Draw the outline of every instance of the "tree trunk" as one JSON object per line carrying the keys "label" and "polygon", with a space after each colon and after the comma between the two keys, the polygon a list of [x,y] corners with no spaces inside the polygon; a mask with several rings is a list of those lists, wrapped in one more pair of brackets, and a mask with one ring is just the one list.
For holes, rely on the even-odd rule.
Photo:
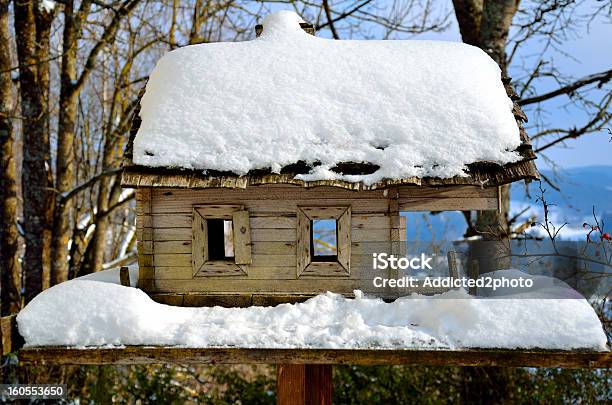
{"label": "tree trunk", "polygon": [[[505,49],[512,19],[518,10],[520,0],[453,0],[454,7],[463,42],[479,47],[489,54],[499,65],[503,76],[507,75],[507,69]],[[501,189],[502,197],[501,212],[487,211],[479,211],[477,217],[477,229],[487,235],[495,233],[509,234],[508,223],[509,199],[509,186],[505,185]],[[486,235],[484,239],[491,239]]]}
{"label": "tree trunk", "polygon": [[24,297],[26,304],[47,286],[50,267],[50,219],[53,197],[49,182],[50,166],[49,162],[50,152],[48,126],[48,107],[47,103],[49,74],[48,69],[48,40],[52,18],[46,11],[40,10],[35,2],[15,1],[14,6],[15,32],[19,67],[19,76],[23,140],[22,187],[23,200],[24,234],[26,246],[23,263],[25,291]]}
{"label": "tree trunk", "polygon": [[[511,22],[518,9],[520,0],[453,0],[456,15],[463,41],[469,44],[479,47],[489,54],[499,64],[503,76],[507,75],[507,69],[505,49]],[[479,263],[480,270],[490,271],[494,268],[508,268],[507,260],[497,260],[495,256],[499,255],[498,250],[505,248],[509,232],[508,217],[510,197],[510,190],[509,185],[505,185],[500,188],[501,198],[501,206],[499,211],[477,211],[476,229],[483,235],[486,245],[480,247],[489,257]],[[464,401],[478,403],[503,403],[510,399],[509,395],[507,373],[500,369],[489,367],[470,367],[464,369]],[[499,243],[495,244],[494,240],[498,239]]]}
{"label": "tree trunk", "polygon": [[14,138],[11,117],[14,113],[11,77],[11,42],[9,26],[9,0],[1,0],[0,5],[0,276],[0,315],[4,316],[18,311],[20,307],[20,300],[21,280],[18,256],[17,203],[17,176],[14,152]]}
{"label": "tree trunk", "polygon": [[45,215],[43,241],[43,275],[42,273],[43,290],[50,287],[51,275],[52,251],[52,241],[55,201],[56,193],[54,189],[53,173],[51,167],[50,121],[50,42],[51,28],[55,13],[55,9],[48,11],[37,2],[35,4],[35,15],[37,31],[36,39],[37,45],[36,52],[38,64],[38,80],[41,90],[43,102],[43,107],[41,120],[42,124],[42,136],[41,140],[43,144],[46,176],[46,186]]}
{"label": "tree trunk", "polygon": [[[84,267],[84,274],[102,270],[106,248],[106,239],[108,231],[108,224],[109,220],[106,215],[96,221],[95,233],[91,242],[91,248],[89,257],[87,257]],[[100,180],[97,204],[98,212],[102,213],[107,211],[111,203],[111,177],[106,176]],[[112,136],[107,134],[105,141],[102,162],[102,171],[110,169],[115,158],[113,145]]]}
{"label": "tree trunk", "polygon": [[52,283],[57,284],[68,279],[68,246],[71,236],[71,229],[70,218],[72,211],[72,199],[63,199],[63,195],[73,189],[75,185],[75,165],[74,142],[77,114],[78,94],[74,87],[77,77],[77,48],[80,31],[81,14],[75,14],[74,1],[67,1],[64,6],[63,52],[61,61],[60,76],[60,106],[58,122],[58,135],[56,161],[56,182],[55,187],[58,192],[56,203],[53,236],[53,250]]}

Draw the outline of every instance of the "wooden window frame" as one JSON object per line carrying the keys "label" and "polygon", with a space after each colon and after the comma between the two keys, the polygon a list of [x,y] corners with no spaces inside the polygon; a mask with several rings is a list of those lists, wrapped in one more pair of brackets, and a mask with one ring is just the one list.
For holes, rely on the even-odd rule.
{"label": "wooden window frame", "polygon": [[[210,205],[193,205],[192,210],[192,259],[193,277],[230,276],[248,276],[248,267],[251,263],[251,241],[249,219],[249,214],[242,205],[222,205],[212,204]],[[208,260],[208,232],[207,219],[220,219],[232,221],[234,244],[234,260]]]}
{"label": "wooden window frame", "polygon": [[[350,277],[351,238],[351,206],[333,206],[329,207],[313,206],[297,208],[297,278],[310,276],[321,277]],[[336,219],[337,229],[337,254],[336,261],[324,262],[312,260],[311,243],[311,221],[319,219]]]}

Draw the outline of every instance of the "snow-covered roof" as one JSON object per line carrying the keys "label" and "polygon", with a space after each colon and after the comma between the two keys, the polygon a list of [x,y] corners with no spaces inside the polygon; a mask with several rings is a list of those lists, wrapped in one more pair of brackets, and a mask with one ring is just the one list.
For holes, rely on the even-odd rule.
{"label": "snow-covered roof", "polygon": [[[283,11],[265,17],[262,36],[252,41],[216,43],[189,46],[169,52],[158,63],[151,75],[141,102],[141,123],[133,143],[133,163],[140,166],[218,171],[243,175],[257,169],[268,169],[278,174],[283,168],[301,161],[311,167],[310,172],[297,174],[296,178],[306,180],[337,179],[368,184],[387,179],[422,178],[450,178],[467,175],[468,165],[478,162],[508,164],[523,159],[517,151],[522,142],[511,101],[502,82],[500,69],[488,55],[478,48],[463,44],[437,41],[399,41],[331,40],[314,37],[301,30],[299,16],[291,12]],[[337,168],[349,162],[368,163],[372,170],[361,174],[347,174]]]}

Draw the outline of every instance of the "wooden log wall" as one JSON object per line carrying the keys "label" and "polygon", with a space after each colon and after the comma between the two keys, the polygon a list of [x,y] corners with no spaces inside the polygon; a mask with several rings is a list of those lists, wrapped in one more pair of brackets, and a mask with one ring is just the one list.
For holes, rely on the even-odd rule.
{"label": "wooden log wall", "polygon": [[[372,242],[381,243],[406,239],[405,221],[399,215],[399,211],[481,209],[497,209],[497,190],[470,186],[443,188],[397,187],[391,190],[353,191],[329,187],[304,188],[290,185],[266,185],[239,189],[201,189],[197,190],[161,188],[139,189],[137,197],[140,277],[140,287],[151,293],[166,293],[183,294],[195,292],[212,292],[222,294],[251,293],[256,294],[318,294],[329,290],[350,295],[354,289],[364,289],[363,280],[370,280],[381,273],[371,270],[371,254],[365,252],[363,245]],[[244,276],[193,277],[191,257],[192,229],[192,207],[197,204],[241,204],[249,211],[252,249],[252,263]],[[296,271],[296,212],[298,206],[351,206],[351,272],[349,277],[298,277]]]}

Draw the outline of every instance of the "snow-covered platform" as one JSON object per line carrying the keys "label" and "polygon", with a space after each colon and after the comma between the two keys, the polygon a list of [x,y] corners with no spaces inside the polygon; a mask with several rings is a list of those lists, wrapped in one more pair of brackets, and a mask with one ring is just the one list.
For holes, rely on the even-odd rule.
{"label": "snow-covered platform", "polygon": [[127,346],[115,348],[89,348],[33,347],[22,349],[19,353],[19,359],[21,363],[42,364],[85,365],[90,364],[155,364],[164,363],[187,364],[324,364],[383,365],[430,365],[525,367],[596,368],[612,368],[612,352],[574,350],[570,351],[553,350],[464,349],[460,350],[426,349],[268,349],[230,348],[190,348],[139,346]]}
{"label": "snow-covered platform", "polygon": [[[525,299],[526,293],[497,298],[475,298],[462,291],[451,291],[436,298],[416,295],[389,303],[359,295],[354,299],[347,299],[337,294],[326,293],[299,304],[284,304],[272,307],[228,308],[184,308],[157,304],[138,289],[119,285],[119,271],[111,270],[63,283],[43,292],[16,316],[2,318],[4,337],[18,329],[26,344],[17,353],[21,364],[152,364],[162,363],[195,364],[280,364],[437,365],[527,367],[612,368],[612,355],[607,338],[593,309],[584,298]],[[540,277],[538,291],[561,296],[576,292],[567,287],[550,286],[550,278]],[[504,275],[516,270],[503,270]],[[15,344],[8,351],[19,349]]]}

